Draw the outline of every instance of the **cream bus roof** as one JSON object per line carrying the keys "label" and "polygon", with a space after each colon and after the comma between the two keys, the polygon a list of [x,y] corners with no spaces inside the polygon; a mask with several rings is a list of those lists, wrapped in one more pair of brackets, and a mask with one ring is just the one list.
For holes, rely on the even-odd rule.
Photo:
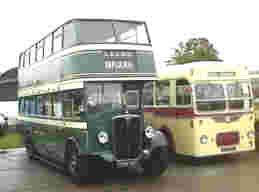
{"label": "cream bus roof", "polygon": [[248,73],[251,78],[259,78],[259,66],[258,65],[256,66],[248,66]]}
{"label": "cream bus roof", "polygon": [[165,70],[158,73],[158,75],[159,79],[163,80],[168,79],[177,79],[184,78],[190,81],[209,80],[219,80],[240,79],[248,79],[248,72],[245,67],[246,66],[237,66],[222,62],[192,62],[194,63],[190,63],[182,65],[176,65],[168,66]]}

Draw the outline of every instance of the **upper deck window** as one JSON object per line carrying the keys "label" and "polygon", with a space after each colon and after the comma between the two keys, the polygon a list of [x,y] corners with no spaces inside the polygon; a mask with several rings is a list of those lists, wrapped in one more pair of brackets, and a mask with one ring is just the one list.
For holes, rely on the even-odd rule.
{"label": "upper deck window", "polygon": [[54,45],[53,50],[54,52],[59,51],[62,47],[62,37],[63,39],[62,35],[63,31],[62,33],[62,28],[59,28],[58,30],[54,32],[54,38],[53,47]]}
{"label": "upper deck window", "polygon": [[[70,21],[64,24],[50,33],[43,39],[31,46],[29,50],[28,48],[24,55],[24,66],[22,61],[20,67],[26,67],[33,63],[34,61],[38,62],[59,51],[64,48],[70,48],[70,47],[82,44],[105,44],[109,43],[124,44],[149,45],[151,44],[145,22],[133,21],[105,20],[93,20],[79,19]],[[32,53],[30,57],[30,50]]]}
{"label": "upper deck window", "polygon": [[[77,23],[75,23],[75,28],[77,28],[77,39],[78,43],[114,43],[123,43],[144,44],[148,44],[151,42],[149,42],[147,33],[146,28],[144,23],[138,23],[126,21],[119,21],[121,22],[115,21],[81,21]],[[70,38],[65,34],[65,38],[64,39],[66,43],[66,38]],[[72,30],[74,30],[75,29],[68,27]],[[66,29],[66,33],[69,34],[67,30]],[[71,35],[73,34],[72,32]]]}
{"label": "upper deck window", "polygon": [[115,22],[114,24],[118,41],[124,43],[130,43],[143,44],[147,44],[149,43],[146,32],[145,25],[143,24],[119,22]]}
{"label": "upper deck window", "polygon": [[115,42],[115,36],[112,24],[112,22],[94,21],[87,21],[85,22],[80,22],[78,25],[78,41],[81,43],[98,43]]}

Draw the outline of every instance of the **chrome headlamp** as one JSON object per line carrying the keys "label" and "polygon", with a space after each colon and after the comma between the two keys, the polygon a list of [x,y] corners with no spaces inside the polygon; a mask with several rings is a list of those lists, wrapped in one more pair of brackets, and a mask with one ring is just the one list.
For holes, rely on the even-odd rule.
{"label": "chrome headlamp", "polygon": [[104,131],[100,131],[97,136],[98,142],[102,144],[104,144],[108,143],[109,140],[108,133]]}
{"label": "chrome headlamp", "polygon": [[200,143],[203,144],[207,144],[208,142],[208,136],[206,135],[202,135],[200,138]]}
{"label": "chrome headlamp", "polygon": [[153,126],[149,126],[143,131],[145,132],[145,136],[149,139],[152,139],[150,138],[154,137],[155,133],[155,130],[151,127]]}

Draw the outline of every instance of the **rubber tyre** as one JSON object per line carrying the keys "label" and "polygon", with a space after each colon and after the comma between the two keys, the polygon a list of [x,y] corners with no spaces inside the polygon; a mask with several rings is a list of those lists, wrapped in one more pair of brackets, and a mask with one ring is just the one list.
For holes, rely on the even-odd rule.
{"label": "rubber tyre", "polygon": [[87,183],[88,173],[89,172],[88,167],[88,163],[87,158],[80,157],[78,154],[78,151],[74,144],[69,144],[68,147],[67,152],[66,167],[66,171],[71,178],[73,183],[76,184],[80,184]]}
{"label": "rubber tyre", "polygon": [[35,147],[33,145],[31,138],[29,136],[25,136],[25,145],[27,156],[30,160],[35,159]]}
{"label": "rubber tyre", "polygon": [[159,147],[161,148],[154,149],[151,154],[150,158],[144,161],[142,165],[144,169],[143,175],[148,176],[157,177],[163,174],[164,171],[168,168],[169,162],[169,156],[168,147]]}

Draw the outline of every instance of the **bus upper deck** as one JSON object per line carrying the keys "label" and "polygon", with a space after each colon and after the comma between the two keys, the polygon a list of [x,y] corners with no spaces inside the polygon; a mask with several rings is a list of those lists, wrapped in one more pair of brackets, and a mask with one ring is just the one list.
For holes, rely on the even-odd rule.
{"label": "bus upper deck", "polygon": [[37,42],[20,54],[19,65],[19,87],[23,88],[38,84],[68,80],[85,77],[100,78],[117,78],[115,77],[134,78],[136,77],[145,78],[153,77],[155,72],[154,61],[150,38],[148,32],[145,22],[133,21],[109,20],[87,19],[73,19],[60,26],[41,40]]}

